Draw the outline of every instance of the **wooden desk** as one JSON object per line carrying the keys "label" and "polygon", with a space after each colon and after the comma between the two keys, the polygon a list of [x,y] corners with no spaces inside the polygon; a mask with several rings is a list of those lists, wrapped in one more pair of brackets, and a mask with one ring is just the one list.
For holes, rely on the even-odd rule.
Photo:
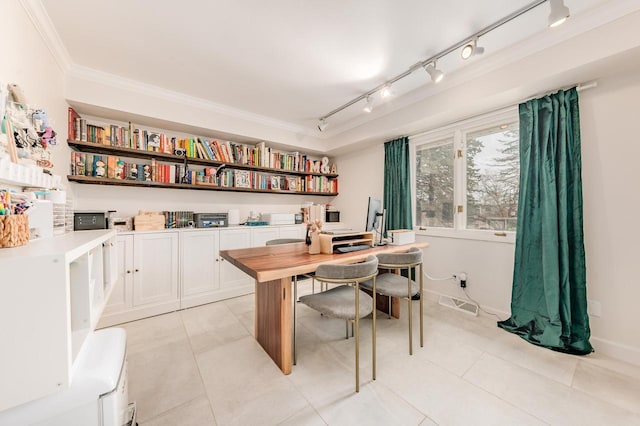
{"label": "wooden desk", "polygon": [[304,242],[253,248],[219,251],[222,257],[255,279],[255,312],[254,316],[255,326],[255,338],[285,374],[290,374],[292,363],[292,303],[291,276],[314,272],[320,264],[349,264],[361,261],[371,254],[403,252],[412,247],[426,248],[428,243],[415,243],[399,246],[382,246],[345,254],[308,254],[308,249]]}

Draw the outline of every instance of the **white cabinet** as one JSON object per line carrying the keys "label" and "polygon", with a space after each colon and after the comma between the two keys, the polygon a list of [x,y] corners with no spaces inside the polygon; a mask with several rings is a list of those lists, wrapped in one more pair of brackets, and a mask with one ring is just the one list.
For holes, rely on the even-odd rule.
{"label": "white cabinet", "polygon": [[180,308],[179,287],[179,232],[163,231],[118,236],[116,253],[118,266],[116,275],[117,279],[111,297],[108,302],[98,327],[104,327],[176,310]]}
{"label": "white cabinet", "polygon": [[306,225],[301,224],[299,225],[295,225],[283,226],[279,227],[279,238],[284,239],[284,238],[297,239],[304,239],[306,231]]}
{"label": "white cabinet", "polygon": [[137,233],[123,233],[118,235],[116,255],[118,268],[114,275],[116,283],[99,326],[105,327],[150,316],[252,293],[255,285],[252,278],[219,256],[219,250],[238,249],[265,245],[266,241],[279,238],[304,238],[305,225],[288,225],[283,226],[226,228],[222,229],[187,229]]}
{"label": "white cabinet", "polygon": [[133,307],[153,304],[168,303],[178,308],[178,243],[178,232],[163,232],[134,235]]}
{"label": "white cabinet", "polygon": [[94,329],[112,289],[111,280],[105,278],[115,265],[111,262],[114,246],[115,232],[102,230],[75,232],[60,236],[33,241],[23,247],[0,249],[0,268],[3,272],[3,283],[0,287],[0,339],[2,346],[0,353],[0,377],[4,385],[0,385],[0,411],[63,390],[69,386],[74,365],[88,336]]}
{"label": "white cabinet", "polygon": [[219,273],[220,269],[219,250],[219,232],[215,230],[208,231],[202,230],[184,231],[182,235],[181,300],[181,308],[186,308],[222,299],[216,295],[220,288]]}
{"label": "white cabinet", "polygon": [[265,246],[267,241],[280,238],[280,229],[276,227],[272,227],[264,228],[260,227],[256,227],[251,230],[251,247],[256,247]]}
{"label": "white cabinet", "polygon": [[251,230],[252,240],[251,247],[256,247],[265,246],[267,241],[275,239],[303,239],[305,236],[305,225],[285,225],[277,227],[256,227]]}
{"label": "white cabinet", "polygon": [[[253,292],[253,279],[239,269],[228,262],[220,258],[220,289],[231,289],[246,288]],[[220,250],[238,249],[251,247],[251,229],[228,229],[220,230]]]}
{"label": "white cabinet", "polygon": [[115,280],[113,290],[105,308],[104,313],[104,317],[117,313],[122,312],[132,307],[133,265],[133,235],[118,235],[115,253],[116,262],[118,266],[115,273]]}

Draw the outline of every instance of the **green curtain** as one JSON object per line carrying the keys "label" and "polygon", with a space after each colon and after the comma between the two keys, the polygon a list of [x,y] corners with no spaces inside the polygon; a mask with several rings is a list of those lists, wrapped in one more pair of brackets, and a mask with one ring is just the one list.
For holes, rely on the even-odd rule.
{"label": "green curtain", "polygon": [[499,327],[519,335],[531,343],[559,351],[583,355],[594,351],[589,342],[590,332],[587,310],[585,258],[583,231],[583,208],[581,174],[581,152],[578,99],[578,91],[574,88],[520,104],[520,187],[511,308],[511,318],[498,323]]}
{"label": "green curtain", "polygon": [[386,142],[384,146],[385,152],[384,181],[384,207],[386,210],[386,223],[385,232],[389,229],[412,229],[413,225],[412,216],[410,169],[410,159],[409,140],[407,136]]}

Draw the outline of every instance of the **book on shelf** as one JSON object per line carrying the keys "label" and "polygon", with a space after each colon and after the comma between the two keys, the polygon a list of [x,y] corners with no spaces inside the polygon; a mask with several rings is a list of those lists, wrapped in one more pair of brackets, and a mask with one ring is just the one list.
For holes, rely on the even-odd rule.
{"label": "book on shelf", "polygon": [[68,140],[80,140],[79,134],[76,130],[76,120],[80,120],[80,116],[72,107],[68,107]]}

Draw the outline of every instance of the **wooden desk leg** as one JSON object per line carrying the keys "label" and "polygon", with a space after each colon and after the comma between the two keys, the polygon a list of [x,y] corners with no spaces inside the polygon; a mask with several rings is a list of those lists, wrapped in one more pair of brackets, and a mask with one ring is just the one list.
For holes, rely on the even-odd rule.
{"label": "wooden desk leg", "polygon": [[282,279],[264,282],[256,282],[255,291],[255,338],[282,371],[285,374],[290,374],[292,366],[292,341],[291,326],[292,310],[291,278],[287,277]]}
{"label": "wooden desk leg", "polygon": [[[376,301],[377,310],[385,314],[389,312],[388,308],[389,301],[389,297],[377,294]],[[400,318],[400,299],[392,296],[391,301],[391,316],[395,318]]]}

